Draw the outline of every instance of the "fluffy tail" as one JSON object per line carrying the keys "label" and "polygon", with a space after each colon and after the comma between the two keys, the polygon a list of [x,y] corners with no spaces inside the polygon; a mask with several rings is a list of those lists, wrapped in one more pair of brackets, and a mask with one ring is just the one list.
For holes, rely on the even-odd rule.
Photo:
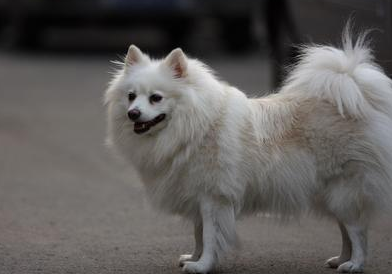
{"label": "fluffy tail", "polygon": [[313,46],[304,48],[301,60],[293,70],[282,90],[283,93],[293,93],[297,97],[302,98],[306,97],[319,98],[329,101],[336,106],[341,115],[366,121],[367,126],[364,133],[368,141],[365,145],[371,148],[372,154],[363,153],[363,160],[376,171],[372,179],[367,180],[367,195],[372,197],[373,204],[392,210],[392,99],[392,80],[386,76],[381,68],[377,65],[365,39],[366,35],[360,36],[354,44],[347,26],[343,35],[343,45],[342,49],[326,46]]}
{"label": "fluffy tail", "polygon": [[303,95],[307,97],[316,97],[325,99],[336,105],[340,114],[359,118],[368,116],[374,109],[392,116],[392,81],[384,74],[382,69],[378,65],[373,62],[374,58],[366,40],[366,33],[362,35],[353,43],[350,33],[350,28],[348,25],[343,33],[343,45],[342,49],[329,46],[316,46],[304,47],[302,53],[300,60],[289,76],[283,88],[282,92],[295,92],[298,96]]}

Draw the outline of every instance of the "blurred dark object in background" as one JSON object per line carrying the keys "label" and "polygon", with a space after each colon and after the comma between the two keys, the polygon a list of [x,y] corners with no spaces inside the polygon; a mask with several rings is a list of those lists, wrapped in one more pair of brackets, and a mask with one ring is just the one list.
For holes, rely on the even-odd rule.
{"label": "blurred dark object in background", "polygon": [[285,72],[284,67],[295,62],[295,59],[298,54],[297,46],[300,42],[300,36],[297,32],[296,25],[288,1],[284,0],[265,0],[264,14],[267,31],[267,39],[271,56],[271,67],[273,71],[272,75],[273,77],[272,82],[274,87],[279,86],[285,76]]}
{"label": "blurred dark object in background", "polygon": [[43,40],[43,36],[47,30],[54,27],[61,28],[72,28],[77,29],[86,28],[111,28],[113,29],[139,25],[149,25],[158,26],[164,29],[170,37],[170,41],[174,44],[181,44],[187,31],[191,26],[197,12],[192,0],[168,0],[164,1],[154,0],[77,0],[0,0],[4,15],[5,41],[9,47],[30,48],[40,46]]}
{"label": "blurred dark object in background", "polygon": [[278,86],[285,75],[285,67],[293,63],[298,54],[296,45],[303,43],[328,43],[335,44],[340,41],[341,32],[349,17],[353,17],[356,29],[363,30],[371,28],[377,29],[371,36],[377,59],[384,67],[390,76],[392,72],[392,0],[213,0],[28,0],[0,0],[0,26],[3,46],[9,49],[38,49],[46,51],[57,47],[66,51],[75,50],[90,52],[97,50],[125,51],[127,46],[133,42],[148,52],[155,54],[163,54],[175,47],[182,47],[188,52],[197,56],[218,55],[223,51],[232,55],[256,52],[267,53],[271,65],[274,87]]}
{"label": "blurred dark object in background", "polygon": [[[252,37],[251,28],[251,18],[250,13],[257,0],[238,1],[234,0],[167,0],[163,1],[158,0],[49,0],[0,0],[1,23],[3,30],[3,39],[8,48],[18,48],[31,49],[39,47],[45,39],[44,35],[52,28],[75,29],[73,30],[103,28],[112,30],[118,34],[118,29],[127,29],[132,37],[132,43],[141,44],[146,41],[147,47],[159,40],[159,48],[187,47],[196,28],[200,26],[199,22],[206,18],[213,18],[219,22],[219,35],[230,50],[247,49],[251,44]],[[136,29],[141,27],[144,31],[144,35],[132,35],[133,31],[129,31],[129,28]],[[157,39],[151,36],[156,36],[164,39]]]}

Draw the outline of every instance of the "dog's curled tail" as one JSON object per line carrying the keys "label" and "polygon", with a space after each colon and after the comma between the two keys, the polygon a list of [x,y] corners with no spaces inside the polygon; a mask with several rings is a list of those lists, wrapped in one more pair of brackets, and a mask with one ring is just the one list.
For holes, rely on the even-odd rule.
{"label": "dog's curled tail", "polygon": [[318,98],[328,101],[337,107],[338,112],[344,117],[365,121],[366,125],[364,133],[366,140],[362,145],[361,160],[367,167],[371,167],[377,172],[367,172],[367,176],[374,176],[367,180],[367,195],[373,197],[372,203],[378,207],[392,211],[392,143],[391,139],[392,133],[392,81],[374,61],[372,53],[366,40],[366,33],[362,35],[354,42],[350,34],[350,28],[348,25],[343,33],[343,45],[341,49],[328,46],[314,46],[304,47],[301,58],[289,76],[282,90],[283,93],[291,93],[300,100],[304,98]]}
{"label": "dog's curled tail", "polygon": [[283,88],[282,92],[290,92],[307,97],[315,97],[327,100],[334,104],[342,116],[349,116],[359,118],[363,118],[370,115],[374,109],[392,116],[392,81],[384,74],[382,69],[375,63],[373,55],[366,39],[367,33],[360,35],[354,43],[350,33],[349,23],[344,30],[342,40],[343,44],[342,49],[329,46],[311,46],[303,47],[299,62],[290,74]]}

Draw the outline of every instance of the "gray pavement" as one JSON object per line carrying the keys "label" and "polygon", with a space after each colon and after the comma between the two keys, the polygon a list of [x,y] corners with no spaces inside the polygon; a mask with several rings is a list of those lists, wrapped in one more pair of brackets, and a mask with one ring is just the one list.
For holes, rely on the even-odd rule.
{"label": "gray pavement", "polygon": [[[191,226],[182,223],[179,218],[159,214],[153,211],[145,200],[142,187],[132,168],[114,158],[104,146],[105,126],[105,111],[102,105],[102,95],[108,81],[111,64],[108,57],[58,56],[10,54],[0,53],[0,273],[96,273],[181,273],[176,263],[178,255],[192,251]],[[242,248],[228,257],[217,269],[218,273],[331,273],[336,271],[323,268],[324,260],[338,253],[340,245],[339,231],[333,222],[306,217],[299,221],[281,225],[266,217],[258,216],[238,222],[238,230],[242,240]],[[225,80],[254,93],[261,90],[268,90],[269,81],[266,62],[261,62],[258,55],[244,58],[216,58],[208,61]],[[370,230],[369,256],[367,273],[389,274],[392,267],[392,221],[390,216],[378,221]]]}

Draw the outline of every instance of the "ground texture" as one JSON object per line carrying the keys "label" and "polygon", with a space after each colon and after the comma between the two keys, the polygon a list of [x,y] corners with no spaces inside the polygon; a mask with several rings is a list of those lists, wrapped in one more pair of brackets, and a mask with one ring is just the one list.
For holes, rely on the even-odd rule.
{"label": "ground texture", "polygon": [[[191,227],[182,223],[180,219],[155,213],[145,200],[142,187],[132,169],[111,156],[104,145],[105,125],[105,115],[102,103],[102,95],[110,76],[111,66],[107,57],[89,56],[54,56],[2,53],[0,60],[0,273],[8,274],[41,273],[144,273],[180,273],[177,263],[178,255],[192,251]],[[339,254],[340,236],[337,226],[333,222],[308,218],[282,225],[274,223],[270,218],[260,216],[239,221],[238,230],[242,240],[242,247],[217,267],[216,273],[334,273],[335,270],[324,268],[323,264],[326,258]],[[224,79],[254,93],[268,88],[268,69],[258,55],[244,58],[216,58],[209,61]],[[366,273],[389,274],[392,267],[392,221],[390,217],[378,221],[370,230],[369,256]]]}

